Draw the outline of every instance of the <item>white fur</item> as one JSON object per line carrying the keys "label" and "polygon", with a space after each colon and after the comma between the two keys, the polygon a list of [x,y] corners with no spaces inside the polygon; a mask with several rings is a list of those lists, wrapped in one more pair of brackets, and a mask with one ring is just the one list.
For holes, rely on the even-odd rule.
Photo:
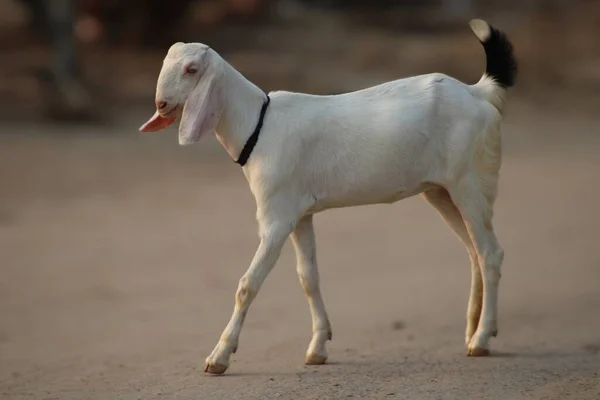
{"label": "white fur", "polygon": [[[286,239],[291,236],[297,254],[298,274],[312,313],[313,336],[306,355],[306,363],[321,364],[327,359],[326,341],[331,338],[331,328],[320,291],[312,220],[315,213],[331,208],[393,202],[420,194],[435,207],[466,246],[472,264],[472,283],[467,315],[466,343],[470,355],[482,355],[488,352],[488,340],[497,333],[497,296],[503,252],[496,239],[491,222],[501,160],[500,125],[506,92],[485,75],[476,85],[468,85],[443,74],[436,73],[392,81],[346,94],[322,96],[281,91],[270,93],[271,99],[258,142],[243,170],[256,201],[260,244],[248,270],[240,280],[233,314],[216,347],[206,361],[206,372],[223,373],[229,364],[231,354],[236,350],[245,315],[264,281],[276,262]],[[207,56],[221,67],[219,82],[210,82],[224,94],[216,135],[232,158],[236,159],[256,125],[265,94],[204,44],[178,44],[178,57],[166,59],[157,87],[157,101],[165,98],[181,107],[192,94],[194,85],[203,79],[201,70],[195,82],[178,77],[181,66],[190,60],[204,60]]]}

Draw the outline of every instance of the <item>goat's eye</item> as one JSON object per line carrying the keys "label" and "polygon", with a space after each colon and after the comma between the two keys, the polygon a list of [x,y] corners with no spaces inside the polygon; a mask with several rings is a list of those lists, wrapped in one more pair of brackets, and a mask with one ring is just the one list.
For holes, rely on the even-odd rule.
{"label": "goat's eye", "polygon": [[194,66],[190,65],[185,67],[185,73],[188,74],[192,75],[196,73],[197,72],[197,68]]}

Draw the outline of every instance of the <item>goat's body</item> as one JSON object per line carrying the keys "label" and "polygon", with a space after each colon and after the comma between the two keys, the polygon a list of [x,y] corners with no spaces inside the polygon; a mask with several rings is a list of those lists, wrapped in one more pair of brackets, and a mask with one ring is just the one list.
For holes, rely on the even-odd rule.
{"label": "goat's body", "polygon": [[[354,92],[330,96],[319,96],[285,92],[274,92],[264,131],[253,155],[253,165],[248,177],[253,191],[258,199],[272,195],[273,188],[283,187],[301,201],[297,206],[305,209],[308,214],[332,208],[394,202],[420,193],[430,188],[452,186],[474,167],[477,162],[473,157],[481,151],[473,151],[470,146],[485,146],[487,135],[500,135],[495,125],[499,124],[501,116],[498,110],[486,100],[473,95],[472,87],[445,75],[435,73],[397,80]],[[291,112],[297,123],[282,131],[277,120],[288,118]],[[478,84],[488,85],[487,80]]]}
{"label": "goat's body", "polygon": [[[271,103],[265,103],[264,93],[205,45],[177,43],[169,49],[157,86],[157,112],[140,130],[147,131],[161,129],[170,124],[185,98],[179,133],[180,144],[194,143],[205,132],[216,131],[218,139],[235,161],[248,143],[255,146],[241,164],[256,201],[260,243],[249,268],[239,282],[234,312],[217,345],[206,361],[206,371],[215,374],[224,373],[237,347],[244,320],[251,304],[274,265],[287,238],[291,238],[296,252],[298,277],[309,302],[312,318],[312,339],[306,354],[306,364],[322,364],[327,360],[326,342],[332,338],[331,327],[319,287],[313,214],[333,208],[395,202],[420,193],[436,209],[466,247],[471,263],[471,282],[465,337],[469,356],[488,355],[489,339],[497,334],[497,298],[503,252],[493,230],[492,217],[501,163],[501,140],[500,129],[506,89],[514,84],[516,65],[511,45],[504,35],[481,20],[473,20],[470,25],[485,49],[487,60],[486,72],[476,84],[468,85],[448,76],[437,73],[401,79],[345,94],[322,96],[279,91],[270,94]],[[257,142],[248,138],[253,129],[260,134]]]}

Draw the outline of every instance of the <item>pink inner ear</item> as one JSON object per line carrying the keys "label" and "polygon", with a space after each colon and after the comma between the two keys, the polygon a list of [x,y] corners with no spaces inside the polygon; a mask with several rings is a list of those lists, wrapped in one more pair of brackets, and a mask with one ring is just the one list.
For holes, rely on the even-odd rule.
{"label": "pink inner ear", "polygon": [[175,117],[164,117],[160,115],[157,111],[148,121],[138,129],[142,132],[152,132],[156,131],[161,130],[171,125],[176,119]]}

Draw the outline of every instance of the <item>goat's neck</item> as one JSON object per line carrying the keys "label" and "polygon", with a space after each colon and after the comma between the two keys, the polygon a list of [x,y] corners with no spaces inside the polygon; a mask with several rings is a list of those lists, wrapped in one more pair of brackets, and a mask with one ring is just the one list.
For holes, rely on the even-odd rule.
{"label": "goat's neck", "polygon": [[216,137],[229,154],[233,160],[237,160],[242,150],[248,139],[252,134],[257,124],[262,106],[265,100],[265,93],[236,70],[229,63],[224,62],[224,66],[225,70],[223,79],[223,83],[226,97],[224,108],[216,132]]}

